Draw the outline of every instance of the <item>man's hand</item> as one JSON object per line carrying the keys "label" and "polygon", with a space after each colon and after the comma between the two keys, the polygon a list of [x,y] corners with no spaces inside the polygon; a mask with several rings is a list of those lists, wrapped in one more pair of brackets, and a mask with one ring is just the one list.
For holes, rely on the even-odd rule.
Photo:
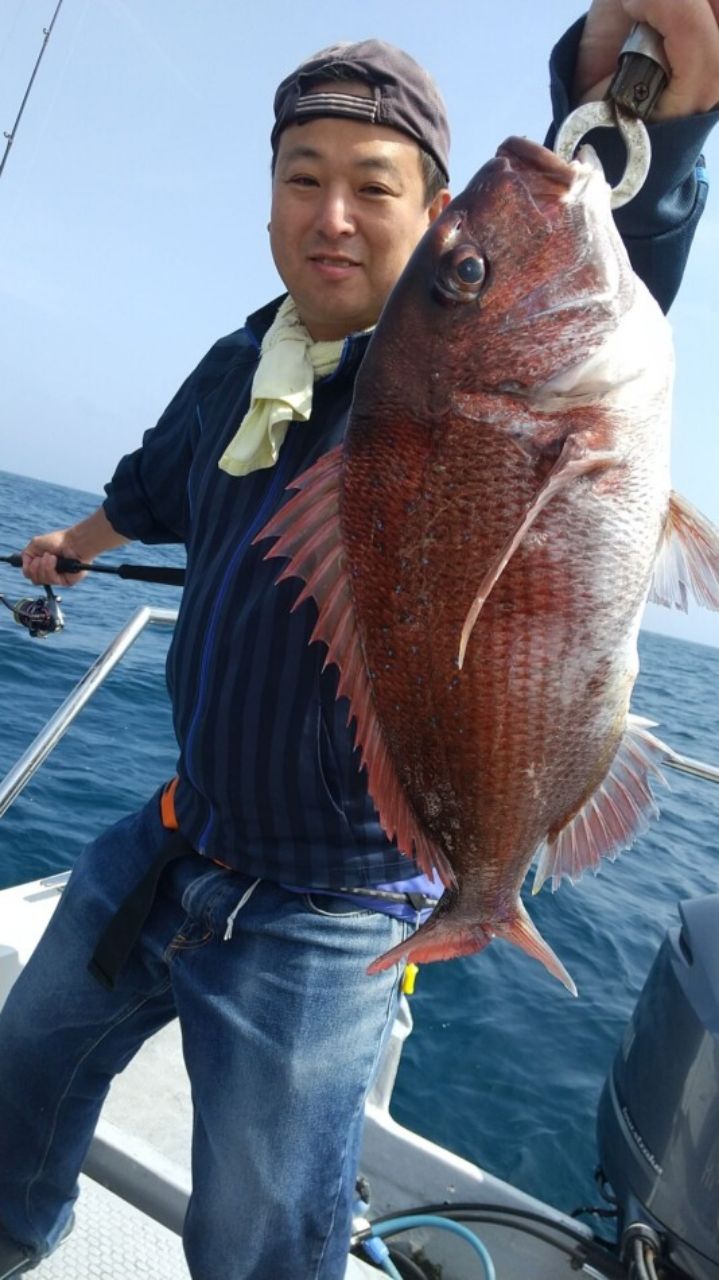
{"label": "man's hand", "polygon": [[86,576],[85,572],[72,575],[58,573],[56,569],[56,559],[61,556],[74,559],[81,559],[72,542],[70,529],[56,531],[32,538],[22,552],[22,569],[24,576],[37,585],[55,585],[72,586]]}
{"label": "man's hand", "polygon": [[634,22],[645,21],[663,37],[667,59],[672,71],[671,79],[650,119],[668,119],[707,111],[719,104],[719,0],[635,0],[592,0],[579,48],[574,85],[574,106],[603,97],[617,67],[619,52]]}
{"label": "man's hand", "polygon": [[102,552],[125,544],[127,539],[117,533],[107,519],[101,507],[89,517],[68,529],[52,532],[32,538],[22,552],[24,576],[37,585],[53,585],[72,586],[86,576],[84,572],[76,574],[58,574],[56,566],[58,556],[89,562]]}

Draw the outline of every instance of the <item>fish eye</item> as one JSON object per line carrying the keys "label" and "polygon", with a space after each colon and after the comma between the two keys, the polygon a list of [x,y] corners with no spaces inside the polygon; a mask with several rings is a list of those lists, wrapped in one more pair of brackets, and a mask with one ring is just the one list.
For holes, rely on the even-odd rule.
{"label": "fish eye", "polygon": [[487,276],[487,263],[474,245],[461,243],[444,254],[440,261],[436,281],[437,289],[444,300],[455,302],[470,302],[476,299],[483,290]]}

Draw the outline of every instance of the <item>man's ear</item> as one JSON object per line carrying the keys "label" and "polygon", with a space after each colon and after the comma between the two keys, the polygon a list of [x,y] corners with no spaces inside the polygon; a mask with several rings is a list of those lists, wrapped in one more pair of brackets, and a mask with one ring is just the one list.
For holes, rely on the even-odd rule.
{"label": "man's ear", "polygon": [[443,211],[452,198],[451,193],[448,188],[443,188],[433,199],[427,209],[428,223],[433,222]]}

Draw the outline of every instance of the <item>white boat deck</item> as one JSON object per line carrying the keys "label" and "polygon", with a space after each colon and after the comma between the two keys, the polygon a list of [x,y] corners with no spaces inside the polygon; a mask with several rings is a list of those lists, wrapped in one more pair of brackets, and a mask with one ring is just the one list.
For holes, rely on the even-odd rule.
{"label": "white boat deck", "polygon": [[190,1280],[180,1237],[83,1175],[80,1180],[81,1190],[75,1228],[62,1246],[33,1273],[44,1280],[130,1280]]}
{"label": "white boat deck", "polygon": [[189,1172],[192,1113],[189,1081],[183,1064],[178,1023],[172,1023],[147,1041],[138,1055],[114,1081],[103,1109],[103,1120],[108,1121],[119,1129],[141,1140],[181,1169]]}

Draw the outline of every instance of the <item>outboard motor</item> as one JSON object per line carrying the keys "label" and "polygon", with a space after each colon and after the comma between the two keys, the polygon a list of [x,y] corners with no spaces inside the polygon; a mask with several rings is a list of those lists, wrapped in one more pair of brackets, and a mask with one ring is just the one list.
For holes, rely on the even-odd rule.
{"label": "outboard motor", "polygon": [[661,1241],[661,1257],[675,1270],[693,1280],[719,1280],[719,894],[680,903],[681,928],[669,930],[651,969],[603,1090],[598,1113],[598,1142],[602,1172],[616,1195],[622,1229],[638,1221],[654,1229]]}

